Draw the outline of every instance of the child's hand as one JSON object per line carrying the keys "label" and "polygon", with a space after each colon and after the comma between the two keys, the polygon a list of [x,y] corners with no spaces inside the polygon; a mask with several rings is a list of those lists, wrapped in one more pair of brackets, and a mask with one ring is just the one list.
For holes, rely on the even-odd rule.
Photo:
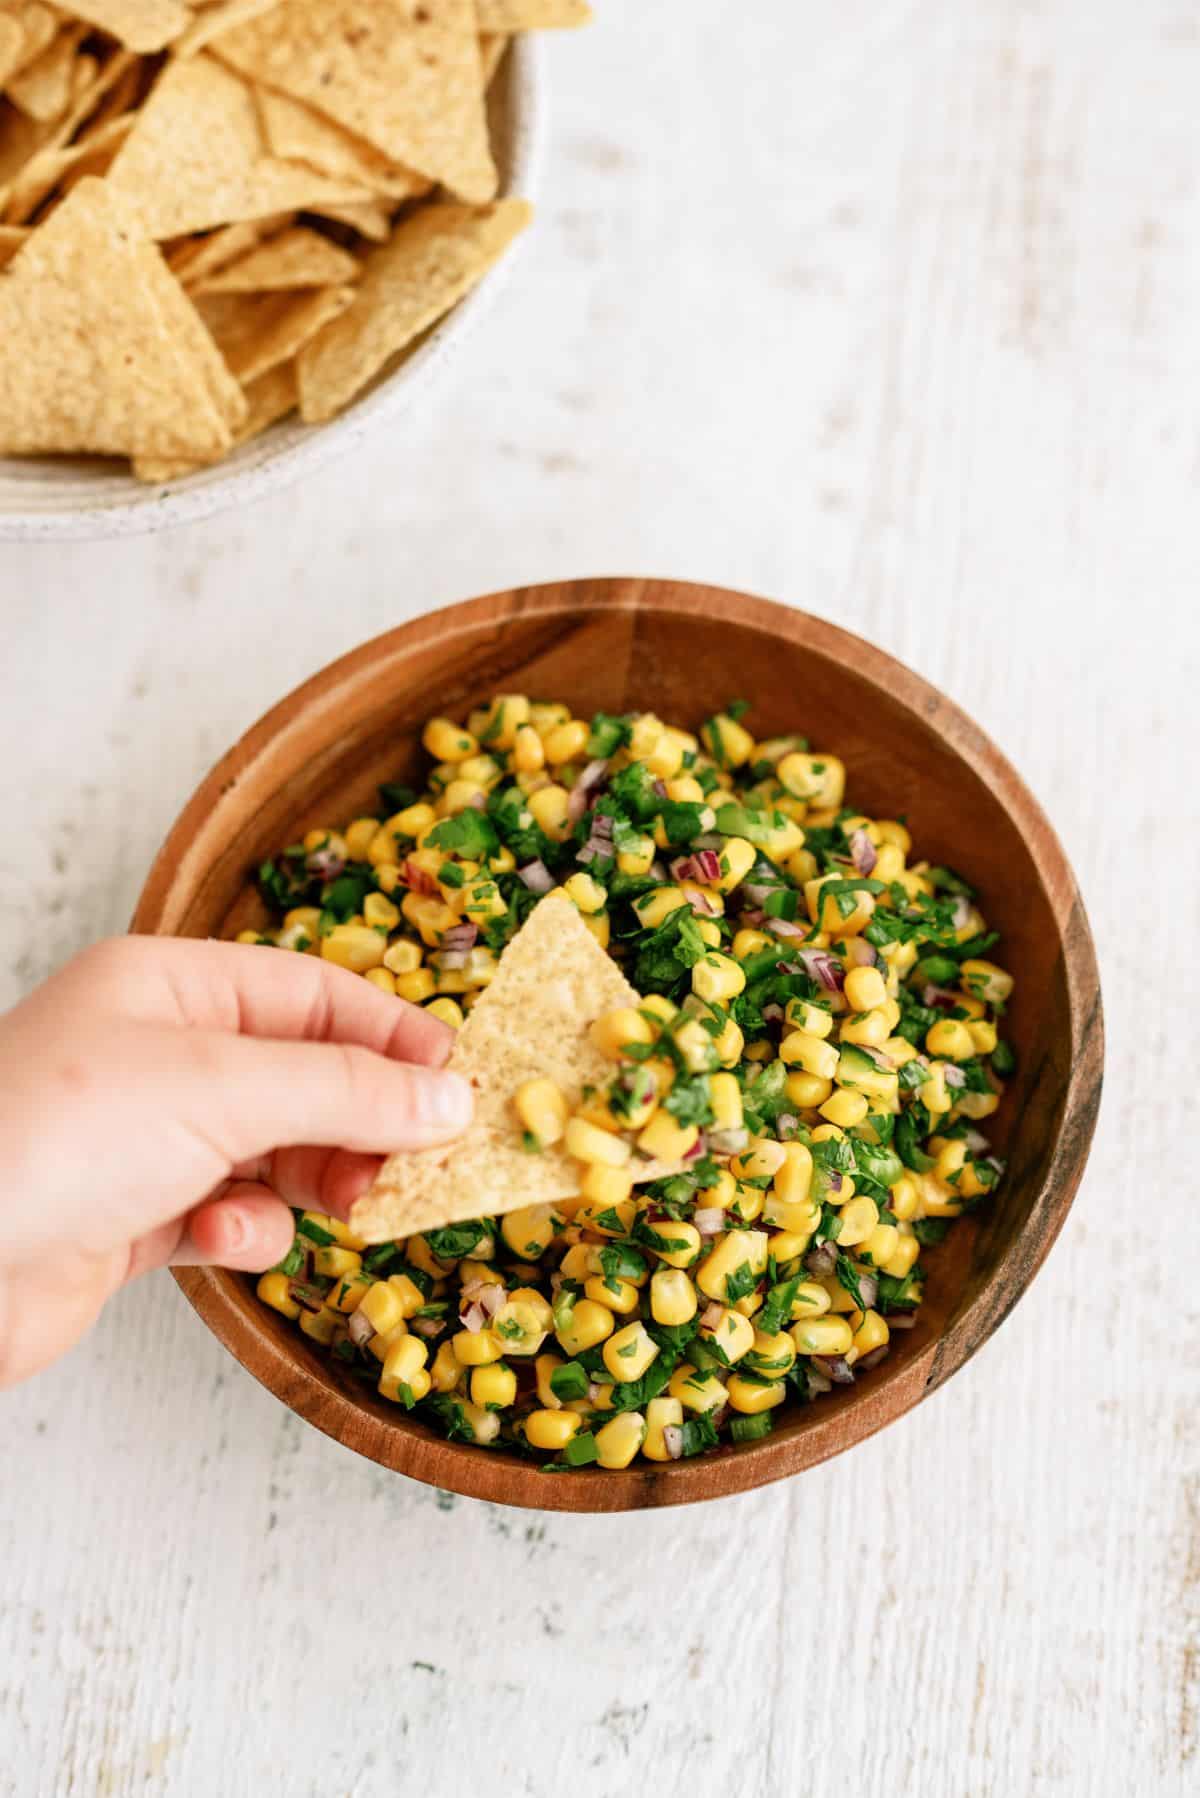
{"label": "child's hand", "polygon": [[0,1386],[22,1379],[64,1352],[86,1331],[111,1293],[139,1272],[164,1265],[212,1263],[257,1272],[283,1258],[293,1236],[289,1204],[340,1214],[367,1187],[385,1151],[429,1145],[459,1135],[472,1115],[471,1088],[460,1076],[441,1071],[453,1032],[423,1012],[316,958],[271,949],[209,942],[133,938],[108,941],[83,953],[0,1021],[0,1137],[5,1153],[5,1186],[0,1202]]}

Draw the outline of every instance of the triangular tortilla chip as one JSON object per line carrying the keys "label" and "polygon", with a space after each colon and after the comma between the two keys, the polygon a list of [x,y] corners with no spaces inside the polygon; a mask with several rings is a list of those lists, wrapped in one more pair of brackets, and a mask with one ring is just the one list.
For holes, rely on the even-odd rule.
{"label": "triangular tortilla chip", "polygon": [[393,201],[417,197],[429,192],[432,184],[424,177],[389,161],[381,152],[293,97],[258,87],[256,97],[266,142],[273,155],[305,163],[331,179],[355,182]]}
{"label": "triangular tortilla chip", "polygon": [[586,0],[476,0],[479,30],[486,32],[514,32],[532,29],[581,26],[592,22],[593,12]]}
{"label": "triangular tortilla chip", "polygon": [[[212,370],[179,330],[179,307],[191,307],[154,246],[138,236],[106,181],[84,179],[28,240],[0,276],[0,455],[57,451],[129,455],[208,456],[228,446],[232,432],[212,399]],[[192,313],[195,332],[204,332]]]}
{"label": "triangular tortilla chip", "polygon": [[173,46],[174,54],[184,56],[196,54],[215,39],[237,26],[259,16],[280,4],[280,0],[225,0],[222,4],[207,6]]}
{"label": "triangular tortilla chip", "polygon": [[397,225],[388,243],[366,256],[363,275],[350,310],[305,349],[298,363],[302,416],[310,423],[333,417],[394,355],[442,315],[482,277],[533,215],[527,201],[507,198],[480,209],[452,203],[427,205]]}
{"label": "triangular tortilla chip", "polygon": [[189,283],[190,291],[197,295],[220,293],[252,293],[340,285],[357,280],[362,270],[358,259],[312,228],[297,226],[255,247],[206,277]]}
{"label": "triangular tortilla chip", "polygon": [[25,0],[25,3],[8,8],[6,15],[16,21],[21,32],[23,41],[15,66],[6,73],[5,78],[35,60],[53,42],[59,27],[60,15],[41,0]]}
{"label": "triangular tortilla chip", "polygon": [[221,294],[199,299],[197,308],[232,373],[245,385],[282,362],[290,359],[320,330],[350,305],[354,289],[341,286],[294,293],[256,295]]}
{"label": "triangular tortilla chip", "polygon": [[332,182],[309,169],[273,158],[266,151],[252,94],[240,78],[206,55],[170,62],[141,111],[137,125],[112,166],[108,179],[128,198],[150,237],[172,237],[274,212],[320,205],[322,201],[351,203],[371,197],[368,191],[348,183]]}
{"label": "triangular tortilla chip", "polygon": [[[297,397],[294,364],[289,362],[272,369],[245,388],[248,409],[245,421],[234,435],[232,447],[236,447],[252,439],[294,409]],[[210,464],[193,460],[138,458],[133,461],[132,471],[136,477],[148,483],[157,484],[180,479]]]}
{"label": "triangular tortilla chip", "polygon": [[0,89],[21,66],[25,44],[25,34],[16,16],[6,13],[0,13]]}
{"label": "triangular tortilla chip", "polygon": [[[501,955],[495,977],[481,995],[459,1031],[447,1066],[469,1080],[475,1092],[475,1119],[469,1131],[452,1145],[389,1157],[369,1190],[351,1209],[351,1228],[370,1243],[403,1237],[469,1217],[500,1214],[527,1205],[553,1202],[578,1195],[582,1167],[557,1144],[538,1153],[525,1152],[513,1105],[514,1092],[524,1081],[545,1076],[555,1081],[574,1107],[585,1085],[603,1085],[612,1074],[614,1065],[590,1041],[589,1026],[607,1011],[640,1004],[639,996],[588,930],[565,894],[553,893],[540,902]],[[631,1165],[638,1182],[678,1173],[678,1165],[643,1161]]]}
{"label": "triangular tortilla chip", "polygon": [[283,213],[256,220],[244,221],[219,228],[205,235],[182,238],[165,249],[168,266],[187,288],[254,247],[276,231],[287,227],[293,221],[294,214]]}
{"label": "triangular tortilla chip", "polygon": [[391,160],[442,183],[463,199],[484,202],[497,192],[497,175],[489,145],[474,0],[337,0],[288,0],[283,31],[270,13],[218,39],[213,49],[225,60],[262,85],[288,93],[314,107],[382,151]]}
{"label": "triangular tortilla chip", "polygon": [[190,10],[183,0],[55,0],[61,9],[101,29],[129,49],[141,53],[151,53],[161,50],[181,33],[191,20]]}
{"label": "triangular tortilla chip", "polygon": [[323,205],[319,208],[309,208],[323,218],[346,225],[374,242],[383,243],[390,237],[391,225],[390,212],[381,204],[373,202],[361,204],[341,206]]}
{"label": "triangular tortilla chip", "polygon": [[104,173],[122,140],[132,126],[132,116],[110,120],[108,125],[89,138],[63,149],[40,151],[33,156],[13,182],[4,210],[6,222],[20,224],[32,216],[45,198],[60,184],[66,186],[65,177]]}
{"label": "triangular tortilla chip", "polygon": [[11,101],[29,117],[45,123],[58,120],[67,110],[75,94],[76,64],[80,45],[85,34],[85,27],[71,26],[60,31],[47,49],[8,82],[6,91]]}

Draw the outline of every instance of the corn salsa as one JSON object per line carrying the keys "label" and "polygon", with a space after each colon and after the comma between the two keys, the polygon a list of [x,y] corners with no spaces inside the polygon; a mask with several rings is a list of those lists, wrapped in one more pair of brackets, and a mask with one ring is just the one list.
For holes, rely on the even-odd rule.
{"label": "corn salsa", "polygon": [[[843,762],[793,734],[757,741],[738,702],[691,731],[645,713],[576,718],[565,704],[505,694],[461,723],[434,717],[422,733],[431,764],[424,791],[383,786],[377,815],[311,831],[258,870],[276,927],[240,938],[324,957],[457,1026],[492,978],[505,945],[543,895],[558,886],[643,998],[590,1024],[612,1076],[573,1102],[548,1079],[529,1080],[513,1094],[513,1122],[531,1156],[559,1142],[579,1164],[579,1197],[462,1222],[370,1248],[340,1219],[300,1212],[290,1254],[258,1282],[258,1295],[380,1393],[455,1439],[525,1451],[551,1469],[673,1461],[768,1435],[779,1411],[849,1385],[887,1356],[894,1333],[912,1327],[923,1295],[922,1254],[993,1191],[1004,1169],[979,1126],[997,1109],[1015,1057],[1001,1030],[1014,979],[989,956],[995,939],[960,873],[917,858],[902,819],[869,817],[847,802]],[[680,1173],[635,1187],[631,1165],[639,1155],[678,1164]]]}

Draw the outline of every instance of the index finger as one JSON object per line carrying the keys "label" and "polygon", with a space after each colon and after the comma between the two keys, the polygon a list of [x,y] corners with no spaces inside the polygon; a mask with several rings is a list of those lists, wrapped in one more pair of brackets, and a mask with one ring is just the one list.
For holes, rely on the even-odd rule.
{"label": "index finger", "polygon": [[123,1010],[199,1029],[268,1039],[355,1044],[395,1059],[440,1068],[449,1055],[455,1033],[436,1017],[321,958],[266,946],[199,940],[132,937],[103,946],[92,954],[111,955],[118,966]]}

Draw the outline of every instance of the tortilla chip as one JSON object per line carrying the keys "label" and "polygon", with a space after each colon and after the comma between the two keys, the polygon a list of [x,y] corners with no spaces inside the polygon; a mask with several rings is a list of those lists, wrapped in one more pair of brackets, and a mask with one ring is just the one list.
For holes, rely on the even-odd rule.
{"label": "tortilla chip", "polygon": [[25,34],[16,16],[6,13],[0,13],[0,88],[4,87],[8,80],[21,67],[25,44]]}
{"label": "tortilla chip", "polygon": [[266,151],[252,94],[240,78],[206,55],[170,61],[139,115],[137,126],[113,164],[109,179],[130,202],[148,236],[166,238],[283,210],[368,199],[369,193],[353,184],[332,182],[306,168],[271,157]]}
{"label": "tortilla chip", "polygon": [[58,120],[67,110],[75,96],[76,64],[79,47],[85,34],[85,27],[73,26],[60,31],[49,47],[7,84],[7,93],[12,102],[29,117],[44,122]]}
{"label": "tortilla chip", "polygon": [[126,48],[141,53],[151,53],[161,50],[178,37],[190,22],[191,12],[183,0],[55,0],[62,10],[97,27],[116,39]]}
{"label": "tortilla chip", "polygon": [[280,4],[280,0],[223,0],[223,3],[206,7],[174,45],[174,53],[183,56],[194,55],[227,31],[264,13]]}
{"label": "tortilla chip", "polygon": [[[296,404],[297,394],[294,364],[289,362],[278,366],[248,385],[244,392],[248,407],[245,423],[235,432],[231,448],[235,448],[256,436],[293,410]],[[138,478],[149,483],[158,484],[181,479],[218,459],[212,456],[207,462],[144,458],[134,459],[131,472]]]}
{"label": "tortilla chip", "polygon": [[593,14],[587,0],[476,0],[479,30],[486,32],[498,31],[510,33],[530,29],[581,26],[592,22]]}
{"label": "tortilla chip", "polygon": [[343,286],[293,293],[256,295],[220,294],[198,300],[198,310],[232,372],[244,386],[285,360],[292,358],[317,333],[351,304],[355,289]]}
{"label": "tortilla chip", "polygon": [[370,203],[347,206],[324,205],[318,209],[312,208],[320,217],[341,223],[357,231],[360,235],[378,243],[385,243],[391,234],[391,218],[389,210],[379,203]]}
{"label": "tortilla chip", "polygon": [[506,52],[510,39],[507,33],[490,33],[480,36],[480,51],[483,80],[485,90],[489,87]]}
{"label": "tortilla chip", "polygon": [[271,154],[305,163],[332,179],[356,182],[394,201],[425,195],[431,190],[431,183],[416,172],[392,163],[379,151],[292,97],[260,88],[255,93],[264,134]]}
{"label": "tortilla chip", "polygon": [[285,232],[246,253],[205,278],[190,283],[191,291],[197,294],[224,293],[251,293],[339,285],[357,280],[362,270],[357,258],[311,228],[300,226]]}
{"label": "tortilla chip", "polygon": [[206,457],[227,448],[232,433],[210,397],[208,372],[174,327],[178,308],[190,305],[153,244],[138,236],[119,200],[106,182],[91,178],[81,183],[29,238],[0,277],[0,455],[53,452]]}
{"label": "tortilla chip", "polygon": [[478,209],[454,203],[428,205],[397,225],[389,242],[366,256],[363,277],[345,316],[329,327],[301,354],[298,365],[302,415],[307,422],[319,422],[334,416],[398,352],[449,309],[486,273],[533,215],[526,201],[513,197]]}
{"label": "tortilla chip", "polygon": [[124,137],[133,126],[132,114],[112,121],[85,141],[57,150],[42,150],[32,157],[12,183],[7,202],[3,208],[6,223],[24,224],[48,196],[60,185],[65,193],[82,176],[104,173]]}
{"label": "tortilla chip", "polygon": [[30,234],[27,228],[0,224],[0,268],[6,266],[27,239]]}
{"label": "tortilla chip", "polygon": [[288,0],[284,30],[270,14],[223,36],[214,47],[221,57],[256,81],[308,103],[384,153],[390,160],[443,183],[463,199],[482,202],[494,196],[499,183],[488,139],[474,0],[317,0]]}
{"label": "tortilla chip", "polygon": [[22,34],[22,46],[14,68],[9,70],[3,79],[35,60],[50,46],[58,32],[60,15],[40,0],[25,0],[25,4],[19,4],[8,8],[5,14],[17,23]]}
{"label": "tortilla chip", "polygon": [[[392,1155],[351,1212],[351,1228],[369,1243],[404,1237],[455,1221],[573,1197],[579,1193],[581,1165],[557,1144],[538,1153],[525,1152],[512,1098],[524,1081],[545,1076],[555,1081],[575,1106],[585,1085],[605,1084],[614,1066],[591,1042],[588,1028],[596,1018],[616,1008],[640,1005],[640,997],[588,930],[565,894],[553,893],[540,902],[500,956],[497,972],[459,1029],[447,1066],[471,1081],[476,1102],[474,1123],[460,1140],[436,1149]],[[677,1164],[642,1162],[633,1176],[641,1182],[679,1172]]]}
{"label": "tortilla chip", "polygon": [[203,235],[183,237],[165,250],[168,265],[187,288],[206,276],[257,245],[276,230],[286,228],[291,222],[294,215],[285,213],[258,220],[245,221],[222,227]]}

